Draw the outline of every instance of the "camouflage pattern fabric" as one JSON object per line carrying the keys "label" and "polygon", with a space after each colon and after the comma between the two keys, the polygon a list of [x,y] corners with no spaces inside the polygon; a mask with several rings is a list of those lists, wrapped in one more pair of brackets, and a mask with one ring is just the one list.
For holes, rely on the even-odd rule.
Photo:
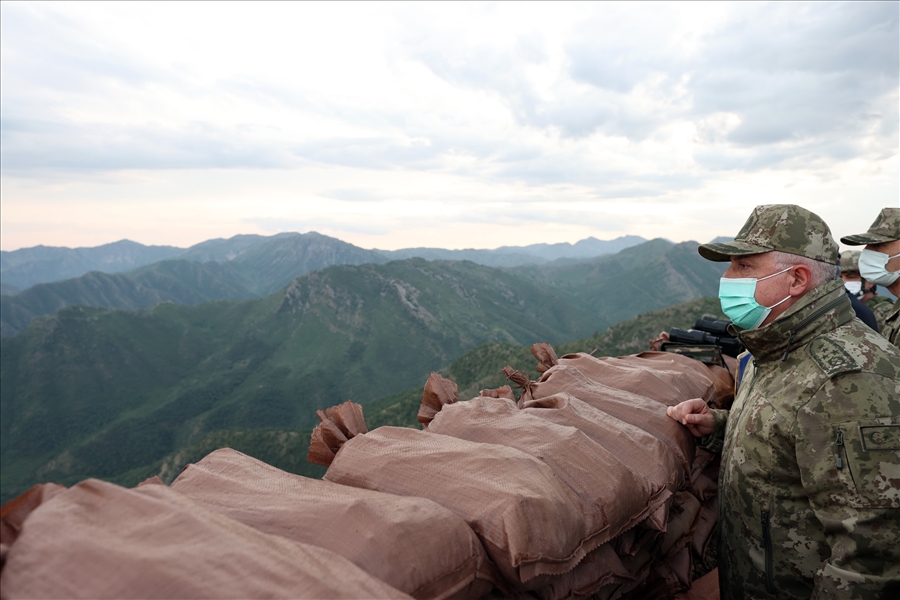
{"label": "camouflage pattern fabric", "polygon": [[832,237],[829,227],[819,216],[797,205],[761,205],[756,207],[742,228],[732,242],[701,244],[698,249],[699,253],[708,260],[720,262],[729,261],[731,256],[757,254],[772,251],[779,251],[805,257],[832,265],[838,264],[839,258],[838,246]]}
{"label": "camouflage pattern fabric", "polygon": [[850,272],[854,272],[858,273],[859,271],[858,263],[861,251],[847,250],[840,253],[840,269],[841,273]]}
{"label": "camouflage pattern fabric", "polygon": [[866,233],[847,236],[840,239],[843,244],[854,246],[882,243],[900,239],[900,208],[885,208],[884,207]]}
{"label": "camouflage pattern fabric", "polygon": [[893,304],[893,306],[885,319],[884,326],[880,328],[881,334],[892,344],[896,347],[900,348],[900,298]]}
{"label": "camouflage pattern fabric", "polygon": [[889,298],[882,296],[874,295],[862,302],[871,309],[875,317],[876,322],[878,326],[878,331],[886,338],[885,331],[886,321],[891,312],[894,305]]}
{"label": "camouflage pattern fabric", "polygon": [[739,334],[754,358],[746,370],[731,411],[714,411],[717,429],[700,444],[713,449],[724,442],[719,484],[720,528],[719,568],[722,599],[768,598],[869,599],[900,596],[900,351],[855,318],[841,281],[831,281],[810,292],[775,321],[764,327]]}

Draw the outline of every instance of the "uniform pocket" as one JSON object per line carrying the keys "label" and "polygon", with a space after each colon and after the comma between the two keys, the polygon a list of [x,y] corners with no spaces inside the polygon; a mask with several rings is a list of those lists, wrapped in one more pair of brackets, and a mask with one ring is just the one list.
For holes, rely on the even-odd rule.
{"label": "uniform pocket", "polygon": [[863,420],[841,423],[836,426],[836,439],[842,438],[843,444],[838,449],[842,448],[845,456],[843,468],[849,475],[858,497],[857,505],[861,507],[900,508],[900,427],[900,417]]}

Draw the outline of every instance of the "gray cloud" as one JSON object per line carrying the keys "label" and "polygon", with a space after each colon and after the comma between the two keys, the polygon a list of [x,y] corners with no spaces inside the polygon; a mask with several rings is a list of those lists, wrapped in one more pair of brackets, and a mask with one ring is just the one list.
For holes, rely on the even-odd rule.
{"label": "gray cloud", "polygon": [[[415,59],[452,86],[495,94],[521,126],[555,132],[575,142],[597,132],[643,142],[677,119],[700,123],[696,163],[713,171],[827,166],[861,156],[881,158],[897,154],[897,100],[900,36],[898,3],[732,4],[736,13],[722,26],[699,37],[695,54],[675,52],[680,40],[665,38],[665,14],[622,19],[622,5],[600,5],[596,16],[582,19],[567,39],[567,91],[546,99],[532,84],[527,70],[551,60],[546,41],[540,34],[520,35],[509,45],[459,43],[457,32],[422,22],[405,21],[395,52]],[[381,169],[437,170],[493,180],[541,184],[566,182],[594,187],[599,198],[652,197],[701,185],[706,176],[663,172],[638,177],[624,169],[609,168],[573,150],[521,139],[499,139],[421,105],[412,110],[333,100],[327,90],[302,91],[239,74],[203,89],[177,70],[154,67],[87,36],[76,24],[53,11],[3,4],[4,71],[0,165],[8,172],[48,169],[291,168],[310,163]],[[246,123],[217,123],[205,114],[190,115],[188,122],[166,127],[154,125],[155,115],[147,113],[144,124],[108,122],[85,125],[68,116],[68,107],[89,104],[115,88],[129,101],[140,102],[143,91],[161,85],[176,99],[228,94],[260,108],[301,111],[368,129],[370,136],[286,139],[255,130],[253,115],[247,112]],[[741,124],[729,132],[704,124],[707,118],[722,113],[737,114]],[[472,157],[476,163],[448,169],[448,156]],[[639,86],[653,97],[648,106],[634,100]]]}
{"label": "gray cloud", "polygon": [[89,125],[4,116],[0,124],[0,139],[5,151],[0,154],[0,165],[5,170],[20,172],[48,169],[83,170],[216,168],[246,167],[255,168],[271,168],[292,166],[292,158],[278,148],[237,138],[230,132],[221,130],[204,123],[189,124],[176,131],[144,126]]}

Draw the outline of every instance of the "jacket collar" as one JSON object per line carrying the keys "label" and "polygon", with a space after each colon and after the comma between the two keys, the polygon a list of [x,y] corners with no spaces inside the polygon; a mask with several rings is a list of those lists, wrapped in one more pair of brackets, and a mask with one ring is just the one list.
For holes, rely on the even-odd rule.
{"label": "jacket collar", "polygon": [[760,361],[786,360],[790,352],[807,344],[815,337],[832,330],[852,320],[854,316],[852,306],[844,290],[843,282],[838,279],[820,286],[809,292],[783,314],[770,324],[761,328],[739,332],[740,339],[755,358]]}

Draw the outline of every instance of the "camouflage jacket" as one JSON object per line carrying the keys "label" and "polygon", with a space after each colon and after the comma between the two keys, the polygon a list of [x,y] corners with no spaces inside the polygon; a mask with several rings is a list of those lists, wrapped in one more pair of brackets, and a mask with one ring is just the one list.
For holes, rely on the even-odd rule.
{"label": "camouflage jacket", "polygon": [[716,430],[700,444],[722,449],[719,491],[720,546],[719,563],[721,598],[865,598],[900,597],[900,351],[856,318],[839,280],[811,291],[774,322],[762,328],[741,332],[741,338],[754,358],[747,368],[730,412],[715,410]]}
{"label": "camouflage jacket", "polygon": [[863,303],[871,309],[875,318],[879,332],[883,332],[885,327],[885,322],[892,310],[893,304],[888,297],[874,295],[865,301]]}
{"label": "camouflage jacket", "polygon": [[896,347],[900,347],[900,298],[898,298],[885,318],[882,326],[880,323],[880,331],[883,336]]}

